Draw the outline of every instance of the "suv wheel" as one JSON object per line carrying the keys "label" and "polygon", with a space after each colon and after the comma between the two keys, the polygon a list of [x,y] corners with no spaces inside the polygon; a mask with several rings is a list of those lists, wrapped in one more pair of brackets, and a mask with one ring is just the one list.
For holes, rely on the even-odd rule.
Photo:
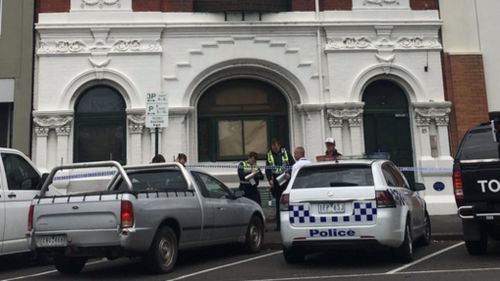
{"label": "suv wheel", "polygon": [[488,239],[486,231],[482,228],[480,231],[480,240],[475,240],[465,241],[465,243],[467,250],[470,255],[479,255],[484,254],[488,251],[487,250]]}

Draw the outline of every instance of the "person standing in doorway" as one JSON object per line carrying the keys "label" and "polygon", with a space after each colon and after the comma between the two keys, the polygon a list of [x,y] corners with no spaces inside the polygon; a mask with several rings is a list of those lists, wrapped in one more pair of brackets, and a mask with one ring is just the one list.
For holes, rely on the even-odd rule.
{"label": "person standing in doorway", "polygon": [[295,162],[294,158],[292,158],[288,151],[283,147],[281,145],[280,141],[274,138],[271,143],[271,150],[267,153],[266,168],[266,176],[268,180],[271,190],[271,192],[276,202],[276,230],[280,230],[280,217],[279,204],[280,198],[287,185],[289,181],[291,172],[291,168]]}
{"label": "person standing in doorway", "polygon": [[305,149],[301,146],[299,146],[295,148],[294,153],[294,158],[296,161],[292,168],[292,174],[291,172],[292,177],[296,174],[300,167],[304,166],[305,165],[311,164],[311,161],[306,158],[305,155]]}
{"label": "person standing in doorway", "polygon": [[240,181],[239,189],[244,191],[244,196],[256,202],[261,206],[261,200],[258,188],[259,181],[263,179],[264,177],[259,167],[256,165],[258,156],[256,152],[250,152],[247,160],[240,162],[238,168],[238,174]]}
{"label": "person standing in doorway", "polygon": [[325,140],[326,149],[325,156],[325,160],[332,161],[338,161],[339,159],[342,155],[336,148],[336,144],[334,139],[331,137],[330,137]]}

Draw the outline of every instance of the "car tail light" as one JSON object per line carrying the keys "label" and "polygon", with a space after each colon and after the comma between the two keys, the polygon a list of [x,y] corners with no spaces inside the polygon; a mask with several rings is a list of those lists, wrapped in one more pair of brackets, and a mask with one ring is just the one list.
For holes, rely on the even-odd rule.
{"label": "car tail light", "polygon": [[376,191],[376,195],[377,207],[380,208],[395,208],[396,206],[395,200],[389,191],[385,190],[386,191]]}
{"label": "car tail light", "polygon": [[281,198],[280,199],[279,205],[280,211],[288,211],[289,209],[289,194],[282,194]]}
{"label": "car tail light", "polygon": [[34,205],[30,205],[29,210],[27,226],[28,231],[31,231],[33,228],[33,223],[34,209]]}
{"label": "car tail light", "polygon": [[454,192],[455,198],[457,201],[464,200],[463,184],[462,179],[461,171],[457,170],[453,172],[453,182]]}
{"label": "car tail light", "polygon": [[121,228],[125,228],[132,227],[134,224],[134,216],[132,203],[129,201],[122,201],[121,204]]}

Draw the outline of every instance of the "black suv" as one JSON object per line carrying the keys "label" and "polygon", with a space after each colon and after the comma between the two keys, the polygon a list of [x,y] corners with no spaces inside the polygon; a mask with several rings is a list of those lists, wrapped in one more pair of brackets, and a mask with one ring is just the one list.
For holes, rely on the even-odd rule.
{"label": "black suv", "polygon": [[489,238],[500,240],[500,171],[499,144],[496,138],[500,135],[500,131],[494,122],[483,124],[468,131],[463,138],[460,144],[459,149],[454,160],[453,173],[454,194],[458,208],[458,214],[462,220],[463,226],[464,238],[468,252],[472,255],[482,254],[487,251],[487,244]]}

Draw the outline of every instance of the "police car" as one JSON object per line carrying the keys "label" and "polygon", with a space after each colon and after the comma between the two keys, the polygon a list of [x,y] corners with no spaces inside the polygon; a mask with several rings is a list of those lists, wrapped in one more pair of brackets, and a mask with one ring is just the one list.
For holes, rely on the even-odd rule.
{"label": "police car", "polygon": [[302,261],[307,253],[331,248],[348,247],[386,246],[392,248],[398,258],[405,262],[413,261],[413,243],[418,241],[427,246],[431,240],[431,225],[425,202],[418,192],[426,189],[423,184],[417,183],[411,188],[403,175],[390,160],[362,160],[342,160],[338,163],[330,162],[315,163],[301,167],[291,180],[280,201],[281,235],[285,260],[289,263],[296,263]]}

